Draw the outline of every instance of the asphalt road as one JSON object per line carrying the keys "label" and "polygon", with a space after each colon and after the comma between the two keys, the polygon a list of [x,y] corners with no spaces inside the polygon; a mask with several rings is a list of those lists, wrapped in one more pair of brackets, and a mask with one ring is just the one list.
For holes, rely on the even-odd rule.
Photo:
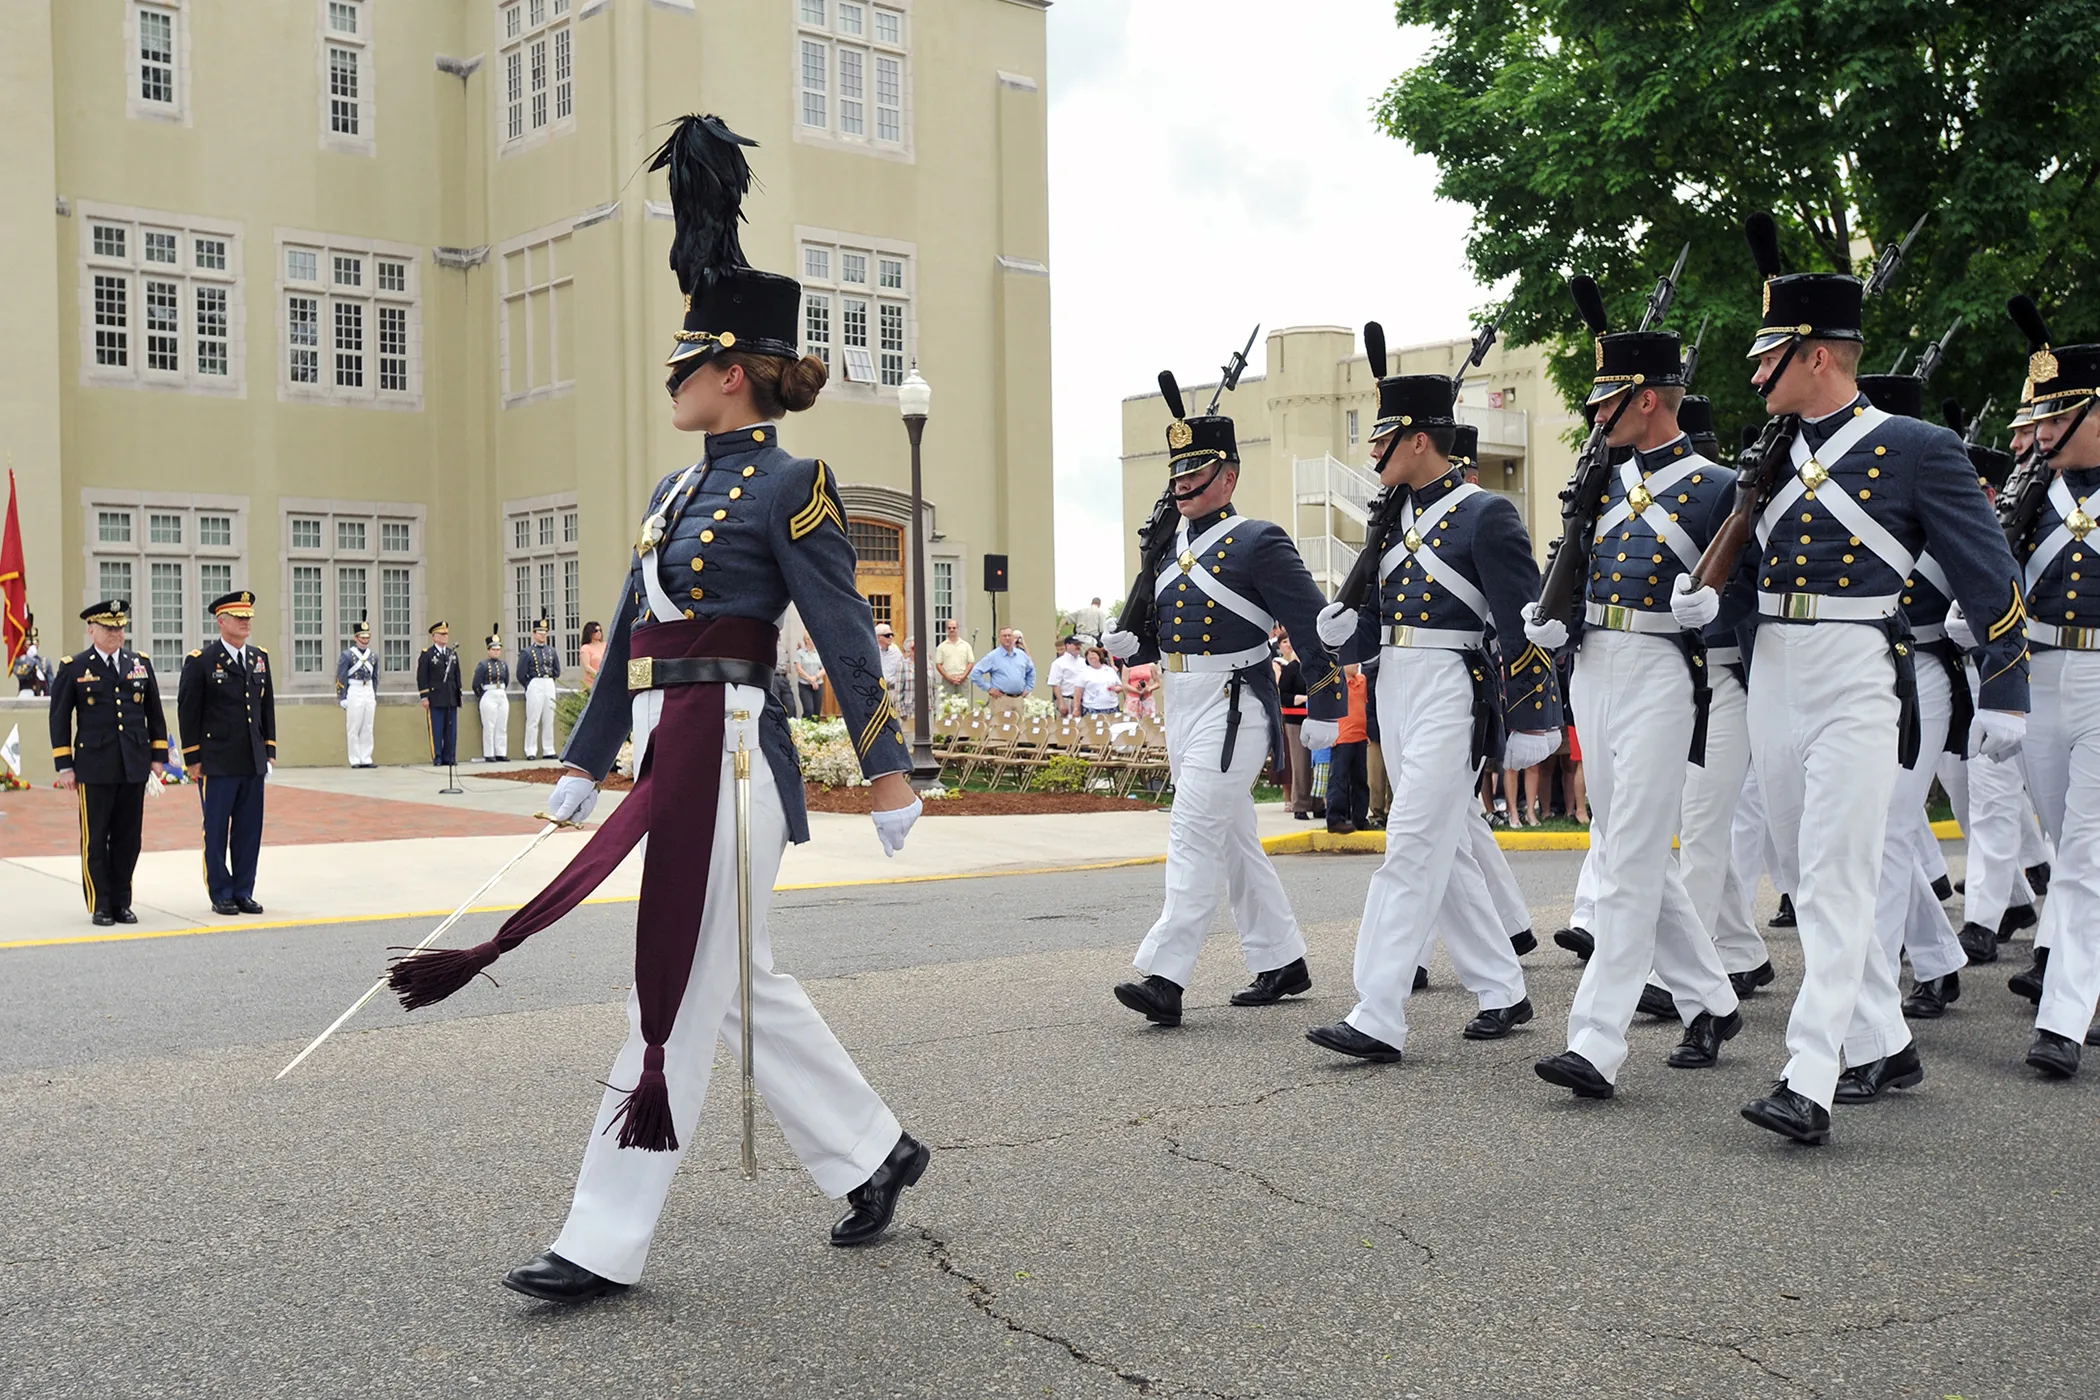
{"label": "asphalt road", "polygon": [[[849,1254],[822,1242],[837,1208],[814,1191],[768,1123],[755,1186],[736,1177],[732,1096],[716,1093],[666,1209],[644,1284],[623,1298],[564,1312],[502,1292],[495,1279],[553,1237],[622,1020],[628,908],[603,905],[538,938],[450,1008],[406,1016],[385,1003],[281,1085],[269,1078],[420,926],[353,925],[0,953],[0,1186],[0,1396],[111,1396],[1369,1396],[2090,1397],[2100,1392],[2092,1262],[2100,1235],[2093,1086],[2039,1084],[2020,1064],[2030,1010],[2003,990],[2005,967],[1972,975],[1953,1015],[1921,1031],[1928,1081],[1888,1103],[1840,1111],[1832,1148],[1793,1149],[1736,1118],[1783,1060],[1784,999],[1762,996],[1718,1071],[1666,1070],[1672,1028],[1640,1025],[1618,1100],[1581,1104],[1535,1080],[1529,1061],[1557,1049],[1577,965],[1549,944],[1527,959],[1539,1021],[1501,1044],[1459,1039],[1473,1006],[1438,955],[1403,1066],[1337,1065],[1301,1033],[1347,1010],[1349,954],[1369,860],[1299,856],[1278,863],[1313,945],[1315,993],[1286,1007],[1233,1011],[1222,1000],[1244,978],[1230,937],[1207,950],[1181,1031],[1148,1030],[1105,995],[1156,908],[1159,868],[798,893],[776,906],[775,944],[904,1121],[937,1151],[888,1244]],[[1565,913],[1575,856],[1516,856],[1543,937]],[[1778,935],[1779,991],[1792,992],[1799,954]]]}

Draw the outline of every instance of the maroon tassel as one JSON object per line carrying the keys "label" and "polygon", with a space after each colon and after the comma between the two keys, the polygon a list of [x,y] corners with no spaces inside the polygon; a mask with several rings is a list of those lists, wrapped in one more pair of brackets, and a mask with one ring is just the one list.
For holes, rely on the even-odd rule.
{"label": "maroon tassel", "polygon": [[492,940],[468,949],[436,949],[395,959],[387,974],[388,984],[397,995],[404,1009],[411,1011],[442,1001],[461,989],[498,959],[500,949]]}
{"label": "maroon tassel", "polygon": [[605,1131],[610,1131],[615,1124],[620,1125],[619,1148],[657,1152],[677,1150],[679,1145],[675,1133],[666,1079],[663,1072],[664,1050],[660,1045],[650,1045],[645,1052],[644,1069],[635,1087],[616,1110]]}

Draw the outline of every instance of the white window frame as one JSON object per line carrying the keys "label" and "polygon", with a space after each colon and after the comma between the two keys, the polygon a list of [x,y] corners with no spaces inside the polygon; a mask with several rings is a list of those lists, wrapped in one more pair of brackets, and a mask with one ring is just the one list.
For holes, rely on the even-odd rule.
{"label": "white window frame", "polygon": [[[505,646],[512,654],[530,639],[530,624],[537,616],[550,615],[556,623],[549,639],[560,648],[564,668],[578,667],[584,612],[580,514],[576,493],[521,498],[503,503],[502,529],[504,613],[511,635]],[[519,544],[519,525],[525,526],[524,544]],[[519,585],[521,568],[526,588],[522,594]]]}
{"label": "white window frame", "polygon": [[[916,24],[911,0],[788,0],[795,23],[795,39],[789,51],[795,139],[907,162],[914,160],[912,43]],[[881,101],[881,64],[894,61],[899,91],[893,104]],[[902,32],[895,43],[878,37],[878,13],[897,17]],[[883,132],[883,119],[892,112],[898,129],[893,138]],[[857,31],[845,16],[857,10],[860,17]],[[820,9],[822,20],[812,17]]]}
{"label": "white window frame", "polygon": [[[275,231],[275,318],[278,335],[278,397],[281,402],[328,403],[408,411],[423,408],[423,335],[420,250],[410,245],[283,228]],[[294,346],[292,317],[294,298],[315,304],[318,314],[318,380],[294,379]],[[338,307],[354,307],[362,344],[362,384],[338,384],[337,361]],[[405,389],[382,388],[382,311],[401,313]],[[293,280],[290,255],[296,251],[314,256],[315,278]],[[359,279],[354,286],[336,282],[336,258],[359,259]],[[396,290],[381,286],[380,262],[401,265],[405,288]]]}
{"label": "white window frame", "polygon": [[[83,606],[101,601],[100,564],[105,561],[129,563],[132,571],[131,624],[127,645],[148,656],[161,676],[164,693],[171,696],[181,657],[217,635],[216,625],[204,608],[214,598],[244,583],[247,565],[248,496],[133,491],[86,487],[80,493],[83,515]],[[184,566],[182,617],[175,631],[157,631],[152,603],[151,573],[154,563],[180,563]],[[100,512],[127,511],[131,518],[130,541],[105,543],[100,538]],[[177,515],[183,523],[180,542],[153,542],[148,517],[163,513]],[[200,544],[199,517],[231,517],[230,544]],[[201,564],[228,568],[226,587],[215,592],[201,583]],[[174,674],[162,662],[171,656],[178,663]],[[161,657],[154,657],[155,641],[166,643]]]}
{"label": "white window frame", "polygon": [[576,24],[586,0],[493,0],[493,43],[496,51],[489,88],[494,105],[493,124],[500,159],[529,150],[575,129]]}
{"label": "white window frame", "polygon": [[[333,693],[335,662],[350,639],[347,628],[359,619],[342,614],[339,570],[345,567],[365,567],[366,602],[362,617],[373,626],[375,645],[381,656],[381,677],[413,677],[420,625],[426,611],[427,508],[419,503],[336,500],[284,497],[279,500],[280,581],[278,690],[283,693]],[[316,669],[300,671],[294,608],[294,570],[303,567],[320,567],[322,588],[319,665]],[[409,613],[404,625],[390,624],[382,617],[383,570],[399,567],[408,571]],[[388,552],[383,546],[385,525],[408,524],[410,547],[408,553]],[[320,520],[320,540],[318,548],[294,544],[293,520]],[[339,544],[338,526],[346,521],[365,525],[364,548],[345,548]],[[396,651],[400,664],[390,664],[386,649],[389,640],[405,644]]]}
{"label": "white window frame", "polygon": [[[371,28],[377,7],[368,0],[317,0],[316,42],[317,56],[319,145],[323,150],[363,156],[376,156],[375,47]],[[349,115],[356,128],[354,132],[337,131],[334,52],[339,50],[351,55],[355,67],[356,93]],[[333,28],[331,9],[343,5],[355,16],[356,32],[349,35]]]}
{"label": "white window frame", "polygon": [[[167,122],[184,126],[191,126],[191,37],[189,0],[125,0],[124,41],[122,51],[127,116],[136,119]],[[149,100],[144,96],[142,43],[145,24],[141,16],[148,14],[165,19],[172,29],[172,101]]]}
{"label": "white window frame", "polygon": [[[78,263],[82,385],[150,389],[237,398],[245,395],[245,315],[242,232],[240,224],[182,214],[81,201],[75,208],[80,237]],[[147,282],[176,284],[176,369],[148,368]],[[124,289],[124,364],[106,363],[98,356],[97,279],[120,282]],[[224,336],[200,336],[200,291],[224,294]],[[147,234],[174,238],[176,259],[172,264],[146,260]],[[206,340],[223,354],[225,374],[200,373],[200,349]],[[124,229],[123,254],[97,252],[97,230]],[[200,257],[199,240],[220,244],[225,267],[211,266]]]}
{"label": "white window frame", "polygon": [[[851,397],[892,399],[915,358],[917,345],[916,290],[916,244],[820,228],[796,226],[796,274],[804,286],[802,322],[798,329],[804,351],[823,358],[830,372],[827,391]],[[903,344],[899,349],[885,349],[883,311],[886,306],[902,314]],[[865,323],[860,329],[861,346],[849,346],[848,301],[865,303]],[[884,287],[884,262],[901,263],[902,288]],[[863,258],[864,283],[847,281],[849,256]],[[867,355],[866,371],[848,351],[859,349]],[[810,253],[823,254],[825,271],[817,271]]]}
{"label": "white window frame", "polygon": [[[564,362],[563,338],[574,303],[573,270],[575,263],[574,220],[566,220],[506,241],[498,249],[500,397],[505,408],[572,393],[576,384],[574,364]],[[522,365],[512,353],[514,328],[525,351]],[[549,364],[539,365],[537,350],[544,343]],[[547,321],[544,337],[538,334],[542,318]],[[573,332],[568,345],[573,358]]]}

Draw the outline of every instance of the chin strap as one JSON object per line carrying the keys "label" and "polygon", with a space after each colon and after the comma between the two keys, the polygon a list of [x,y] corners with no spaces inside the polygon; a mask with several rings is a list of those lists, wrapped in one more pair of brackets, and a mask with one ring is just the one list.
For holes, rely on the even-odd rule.
{"label": "chin strap", "polygon": [[1786,352],[1763,384],[1757,387],[1757,391],[1761,398],[1768,400],[1781,377],[1790,364],[1803,343],[1803,337],[1795,336],[1789,340]]}
{"label": "chin strap", "polygon": [[2035,446],[2039,466],[2046,470],[2053,469],[2053,459],[2078,431],[2093,408],[2096,398],[2090,396],[2080,407],[2075,418],[2059,439],[2055,448],[2047,450],[2041,446],[2038,428]]}
{"label": "chin strap", "polygon": [[1172,490],[1173,498],[1178,502],[1185,502],[1196,498],[1208,491],[1222,471],[1228,460],[1220,456],[1200,486],[1185,490],[1177,486]]}

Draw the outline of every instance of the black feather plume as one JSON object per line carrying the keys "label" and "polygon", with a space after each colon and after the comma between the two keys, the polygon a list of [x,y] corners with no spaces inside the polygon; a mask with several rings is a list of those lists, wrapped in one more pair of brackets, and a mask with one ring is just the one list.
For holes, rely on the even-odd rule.
{"label": "black feather plume", "polygon": [[1178,384],[1171,370],[1162,370],[1158,377],[1158,383],[1171,415],[1176,420],[1184,419],[1186,415],[1183,401]]}
{"label": "black feather plume", "polygon": [[649,170],[667,169],[675,231],[668,259],[684,293],[712,285],[723,272],[750,266],[740,246],[737,226],[744,217],[740,205],[751,184],[751,171],[741,148],[758,144],[730,130],[719,118],[710,114],[682,116],[650,161]]}
{"label": "black feather plume", "polygon": [[2052,343],[2049,329],[2034,302],[2023,293],[2011,298],[2008,303],[2008,314],[2029,341],[2030,351],[2037,351],[2047,347]]}
{"label": "black feather plume", "polygon": [[1385,335],[1381,322],[1366,322],[1362,331],[1370,368],[1375,378],[1383,379],[1387,374],[1388,361]]}
{"label": "black feather plume", "polygon": [[1753,448],[1761,435],[1762,430],[1760,425],[1746,423],[1742,427],[1740,435],[1740,452],[1747,453]]}
{"label": "black feather plume", "polygon": [[1945,423],[1955,434],[1966,436],[1967,421],[1958,401],[1951,396],[1942,399],[1941,407]]}
{"label": "black feather plume", "polygon": [[1745,224],[1745,235],[1760,274],[1767,278],[1779,275],[1782,265],[1780,256],[1777,225],[1769,213],[1761,211],[1749,216]]}
{"label": "black feather plume", "polygon": [[1594,335],[1606,334],[1608,320],[1601,292],[1593,279],[1583,274],[1578,274],[1568,280],[1568,289],[1581,316]]}

